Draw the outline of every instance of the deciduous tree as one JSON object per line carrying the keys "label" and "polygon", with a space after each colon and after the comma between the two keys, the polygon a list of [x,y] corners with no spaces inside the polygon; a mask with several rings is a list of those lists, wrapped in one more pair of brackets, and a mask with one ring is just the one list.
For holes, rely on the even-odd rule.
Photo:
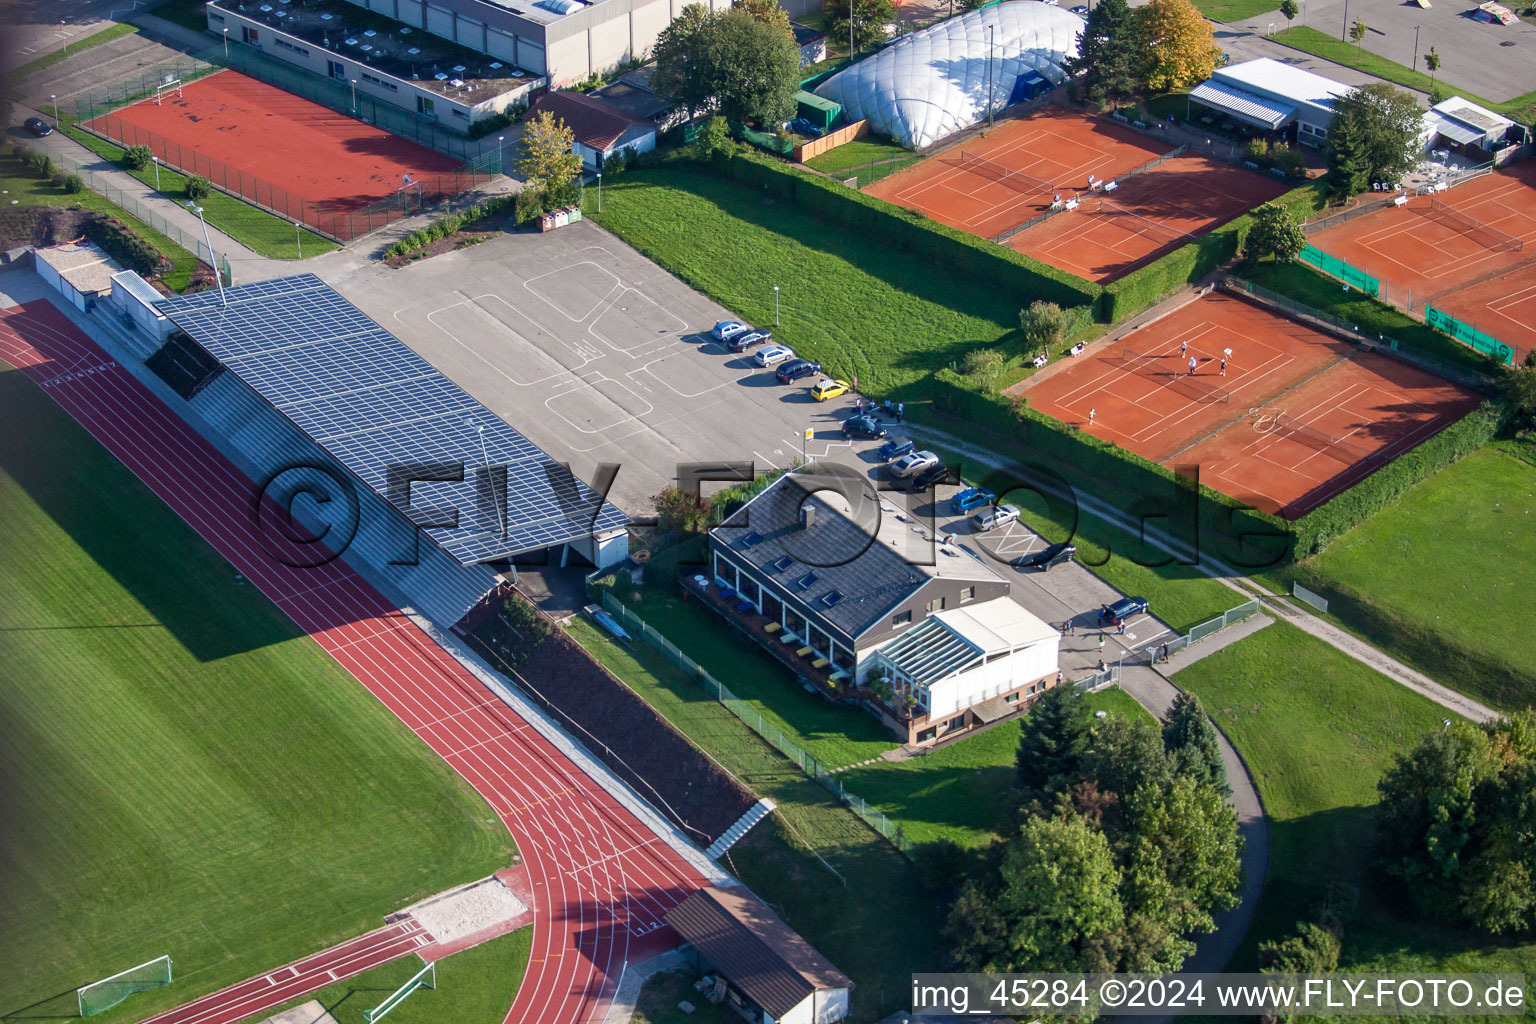
{"label": "deciduous tree", "polygon": [[1258,950],[1262,969],[1269,972],[1303,974],[1329,974],[1337,969],[1341,949],[1339,940],[1334,934],[1315,924],[1308,922],[1298,922],[1296,934],[1279,941],[1268,941],[1260,944]]}
{"label": "deciduous tree", "polygon": [[729,119],[774,127],[794,116],[796,105],[794,97],[800,82],[800,54],[792,38],[774,26],[759,21],[746,11],[733,9],[719,16],[718,28],[710,42],[713,81],[721,112]]}
{"label": "deciduous tree", "polygon": [[789,38],[793,39],[793,31],[788,13],[778,0],[734,0],[733,9],[743,11],[758,21],[782,30]]}
{"label": "deciduous tree", "polygon": [[540,111],[526,121],[518,151],[517,170],[528,182],[526,190],[539,197],[534,205],[542,211],[567,205],[575,200],[576,183],[582,167],[581,159],[574,151],[574,132],[550,111]]}
{"label": "deciduous tree", "polygon": [[1364,190],[1372,181],[1394,179],[1414,166],[1417,160],[1417,142],[1421,126],[1422,112],[1412,95],[1387,83],[1376,83],[1351,90],[1335,101],[1333,120],[1329,130],[1329,157],[1332,191],[1339,195],[1352,195]]}
{"label": "deciduous tree", "polygon": [[1001,352],[992,348],[982,348],[969,351],[963,360],[962,367],[964,373],[979,384],[986,391],[991,391],[1003,369],[1005,361]]}
{"label": "deciduous tree", "polygon": [[1298,16],[1300,9],[1297,0],[1282,0],[1279,8],[1280,12],[1286,19],[1288,23],[1292,21]]}
{"label": "deciduous tree", "polygon": [[1356,19],[1350,26],[1348,34],[1351,42],[1355,43],[1358,49],[1360,44],[1369,29],[1362,20]]}
{"label": "deciduous tree", "polygon": [[1067,315],[1058,304],[1037,299],[1019,313],[1020,327],[1024,340],[1026,353],[1031,354],[1040,351],[1047,351],[1064,339],[1069,323]]}
{"label": "deciduous tree", "polygon": [[1187,87],[1210,77],[1221,50],[1215,43],[1211,23],[1205,19],[1189,0],[1152,0],[1135,12],[1146,86],[1155,91],[1173,90]]}
{"label": "deciduous tree", "polygon": [[1264,203],[1253,211],[1253,223],[1245,239],[1244,256],[1248,262],[1253,263],[1265,258],[1272,258],[1279,262],[1292,262],[1299,256],[1306,243],[1305,233],[1301,225],[1288,209],[1277,203]]}
{"label": "deciduous tree", "polygon": [[717,18],[702,4],[694,3],[687,5],[659,36],[652,52],[657,66],[651,83],[659,95],[683,107],[691,120],[695,111],[706,108],[712,99],[714,87],[710,40]]}
{"label": "deciduous tree", "polygon": [[894,22],[897,14],[895,0],[825,0],[823,8],[829,15],[829,38],[841,42],[850,40],[849,27],[850,9],[853,22],[852,40],[855,53],[887,39],[887,26]]}

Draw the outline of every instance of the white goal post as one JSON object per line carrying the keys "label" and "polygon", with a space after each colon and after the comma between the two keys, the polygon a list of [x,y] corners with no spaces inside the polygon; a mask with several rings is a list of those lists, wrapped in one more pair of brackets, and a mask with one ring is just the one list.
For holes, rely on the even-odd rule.
{"label": "white goal post", "polygon": [[109,1009],[135,993],[169,985],[172,980],[172,959],[165,955],[79,988],[77,992],[77,1003],[80,1017],[92,1016]]}

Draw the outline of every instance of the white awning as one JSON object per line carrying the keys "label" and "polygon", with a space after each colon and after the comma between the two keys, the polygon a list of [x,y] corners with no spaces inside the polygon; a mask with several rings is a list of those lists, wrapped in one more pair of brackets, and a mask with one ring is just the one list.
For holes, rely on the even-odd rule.
{"label": "white awning", "polygon": [[1267,129],[1274,131],[1296,114],[1296,106],[1272,100],[1210,80],[1195,86],[1188,96],[1191,100]]}
{"label": "white awning", "polygon": [[1450,139],[1458,144],[1481,143],[1484,138],[1484,133],[1468,127],[1451,118],[1443,116],[1433,110],[1426,114],[1426,119],[1435,129],[1440,136]]}

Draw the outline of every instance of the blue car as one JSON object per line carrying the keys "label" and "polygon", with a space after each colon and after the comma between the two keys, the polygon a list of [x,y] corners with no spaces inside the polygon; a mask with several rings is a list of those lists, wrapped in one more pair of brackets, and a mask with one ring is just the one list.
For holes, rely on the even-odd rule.
{"label": "blue car", "polygon": [[914,443],[910,438],[900,437],[894,437],[889,439],[877,449],[877,455],[882,461],[889,462],[911,453],[916,449]]}
{"label": "blue car", "polygon": [[950,508],[951,514],[958,515],[969,513],[976,509],[995,503],[997,497],[991,492],[982,488],[973,487],[960,491],[950,499]]}

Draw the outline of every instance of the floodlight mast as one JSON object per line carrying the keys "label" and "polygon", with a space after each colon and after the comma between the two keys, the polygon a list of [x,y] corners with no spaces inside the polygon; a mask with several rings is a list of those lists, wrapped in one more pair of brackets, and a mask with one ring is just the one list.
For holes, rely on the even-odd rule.
{"label": "floodlight mast", "polygon": [[188,200],[185,204],[186,208],[195,212],[201,222],[215,278],[219,293],[221,306],[227,307],[227,300],[223,286],[218,264],[217,256],[212,247],[207,225],[203,215],[203,208],[196,205],[194,201]]}

